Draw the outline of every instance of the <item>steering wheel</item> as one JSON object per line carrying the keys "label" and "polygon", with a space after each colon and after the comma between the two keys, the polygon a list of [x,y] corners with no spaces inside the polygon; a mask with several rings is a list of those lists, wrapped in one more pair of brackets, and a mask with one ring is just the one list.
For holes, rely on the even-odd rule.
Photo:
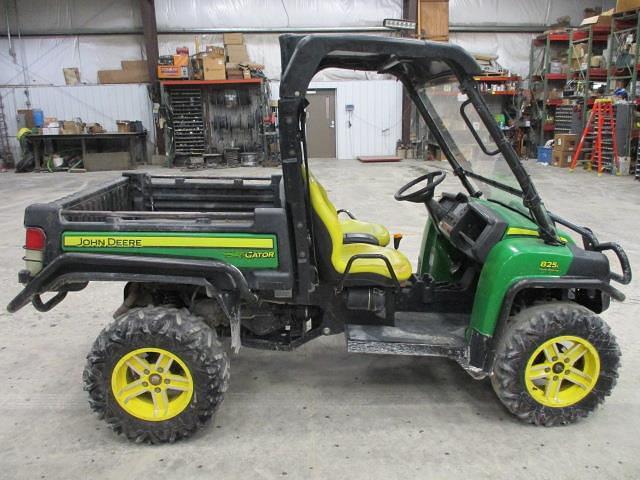
{"label": "steering wheel", "polygon": [[[435,192],[435,188],[445,179],[446,175],[445,171],[438,170],[433,172],[428,173],[413,180],[402,187],[395,193],[394,198],[398,201],[407,201],[415,203],[424,203],[433,198]],[[406,194],[404,193],[413,187],[425,181],[426,180],[428,182],[425,186],[414,192]]]}

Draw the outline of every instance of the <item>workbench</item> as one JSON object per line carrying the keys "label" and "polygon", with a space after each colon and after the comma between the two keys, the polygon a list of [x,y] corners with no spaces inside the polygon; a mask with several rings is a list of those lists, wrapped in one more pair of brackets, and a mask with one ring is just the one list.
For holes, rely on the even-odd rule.
{"label": "workbench", "polygon": [[[132,167],[139,163],[145,163],[147,159],[147,149],[146,144],[147,130],[141,132],[119,132],[88,134],[32,134],[27,136],[28,141],[32,143],[36,170],[42,169],[44,153],[45,149],[50,146],[49,150],[53,153],[57,151],[55,147],[57,143],[68,142],[77,142],[80,146],[83,160],[87,154],[87,144],[103,143],[126,143],[126,147],[119,151],[129,151],[130,163]],[[140,148],[136,148],[139,144]]]}

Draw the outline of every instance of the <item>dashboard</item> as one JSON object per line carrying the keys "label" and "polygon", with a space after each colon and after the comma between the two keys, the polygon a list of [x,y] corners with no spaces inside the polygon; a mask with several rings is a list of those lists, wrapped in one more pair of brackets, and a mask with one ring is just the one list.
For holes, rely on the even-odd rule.
{"label": "dashboard", "polygon": [[445,193],[439,201],[437,224],[442,234],[459,250],[472,259],[483,264],[492,247],[502,239],[507,227],[507,222],[496,214],[492,210],[477,202],[470,202],[467,196],[463,194],[454,195]]}

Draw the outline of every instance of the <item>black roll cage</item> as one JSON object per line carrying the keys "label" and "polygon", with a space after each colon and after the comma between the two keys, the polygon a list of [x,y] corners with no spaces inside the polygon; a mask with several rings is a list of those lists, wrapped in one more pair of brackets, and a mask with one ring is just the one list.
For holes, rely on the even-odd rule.
{"label": "black roll cage", "polygon": [[[481,95],[474,77],[481,74],[482,70],[472,56],[456,45],[400,38],[360,35],[298,35],[286,34],[280,36],[282,73],[280,86],[279,125],[284,187],[291,224],[298,283],[296,298],[301,303],[311,303],[317,283],[316,272],[311,261],[313,253],[309,198],[303,171],[302,165],[307,163],[304,129],[305,94],[313,76],[319,71],[328,68],[336,68],[369,71],[393,75],[401,81],[436,140],[456,175],[471,195],[479,194],[467,178],[477,177],[480,181],[485,179],[465,170],[458,162],[451,148],[421,99],[415,86],[437,78],[454,75],[460,84],[461,93],[466,94],[513,173],[522,189],[519,193],[538,226],[541,239],[550,244],[561,244],[550,216],[516,153],[496,123]],[[495,182],[497,188],[510,188]]]}

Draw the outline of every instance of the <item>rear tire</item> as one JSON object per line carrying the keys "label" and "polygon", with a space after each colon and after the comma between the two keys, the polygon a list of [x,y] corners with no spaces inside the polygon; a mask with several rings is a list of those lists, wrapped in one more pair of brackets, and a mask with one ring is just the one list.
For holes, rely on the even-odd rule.
{"label": "rear tire", "polygon": [[610,394],[616,383],[621,353],[615,338],[607,324],[598,316],[586,308],[570,302],[552,302],[526,308],[514,316],[500,338],[497,348],[491,375],[492,386],[498,397],[508,410],[523,421],[544,426],[570,424],[590,414]]}
{"label": "rear tire", "polygon": [[109,424],[112,430],[136,442],[149,443],[173,442],[189,436],[208,422],[221,403],[229,382],[229,363],[226,354],[212,329],[199,318],[184,309],[160,307],[150,307],[131,310],[104,329],[97,338],[88,356],[83,376],[85,390],[89,392],[89,402],[92,409]]}

